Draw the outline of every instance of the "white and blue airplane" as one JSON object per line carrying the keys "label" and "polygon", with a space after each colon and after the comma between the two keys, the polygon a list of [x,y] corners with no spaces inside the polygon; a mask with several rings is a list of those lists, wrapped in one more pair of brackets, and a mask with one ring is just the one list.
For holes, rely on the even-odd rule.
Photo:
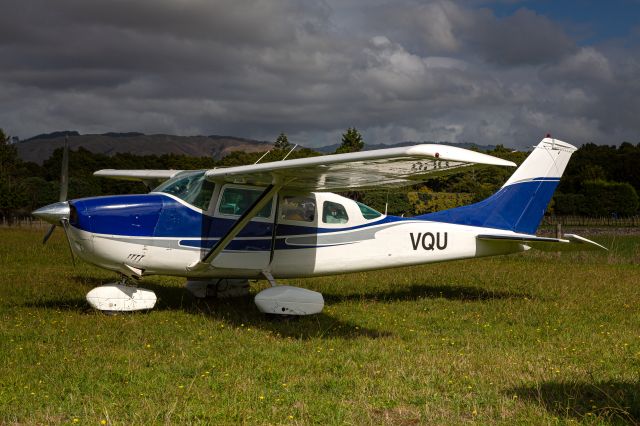
{"label": "white and blue airplane", "polygon": [[292,286],[277,285],[276,279],[322,276],[522,252],[531,248],[558,250],[566,248],[605,248],[577,235],[566,234],[559,238],[539,237],[535,233],[575,147],[563,141],[547,137],[540,142],[517,170],[495,194],[478,203],[408,218],[383,214],[363,204],[330,192],[411,185],[439,173],[457,172],[463,167],[476,164],[515,167],[515,163],[480,153],[451,146],[428,144],[199,171],[163,170],[101,170],[94,173],[98,176],[146,182],[165,180],[148,194],[105,196],[66,201],[68,155],[63,156],[61,201],[34,211],[33,215],[53,224],[45,240],[56,226],[63,226],[73,255],[95,265],[121,274],[123,281],[92,289],[86,298],[93,307],[107,311],[126,311],[152,308],[156,301],[155,293],[127,284],[127,279],[137,280],[150,275],[186,276],[188,289],[198,296],[217,295],[221,297],[248,293],[248,279],[266,278],[272,285],[255,296],[255,303],[262,312],[287,315],[306,315],[320,312],[325,304],[320,293]]}

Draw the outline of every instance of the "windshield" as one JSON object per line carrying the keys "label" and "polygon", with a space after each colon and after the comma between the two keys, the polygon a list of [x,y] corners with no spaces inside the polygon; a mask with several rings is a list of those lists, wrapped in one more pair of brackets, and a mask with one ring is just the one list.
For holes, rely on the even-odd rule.
{"label": "windshield", "polygon": [[163,183],[153,190],[153,192],[161,192],[171,194],[176,196],[188,203],[203,210],[207,210],[209,203],[215,187],[215,183],[205,180],[205,171],[198,171],[190,173],[182,174]]}

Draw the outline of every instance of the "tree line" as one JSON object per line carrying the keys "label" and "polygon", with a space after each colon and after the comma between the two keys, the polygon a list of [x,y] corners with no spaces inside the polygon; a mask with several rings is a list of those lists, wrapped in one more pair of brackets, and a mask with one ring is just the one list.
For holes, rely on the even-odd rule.
{"label": "tree line", "polygon": [[[624,141],[619,147],[590,144],[583,145],[575,152],[553,198],[548,213],[560,215],[578,215],[595,217],[610,216],[621,217],[639,215],[640,167],[640,144],[634,145]],[[93,172],[100,169],[206,169],[274,161],[323,155],[311,149],[293,147],[284,131],[277,138],[272,149],[267,152],[232,152],[220,160],[207,157],[192,157],[174,154],[140,156],[122,152],[111,156],[90,152],[82,147],[70,152],[69,199],[100,195],[140,193],[149,192],[142,183],[123,181],[94,177]],[[485,166],[470,168],[450,175],[434,177],[414,186],[390,190],[377,190],[344,194],[390,214],[411,216],[454,207],[485,199],[499,188],[514,170],[505,168]],[[41,165],[20,160],[16,150],[0,128],[0,214],[10,217],[29,214],[34,209],[58,201],[62,149],[58,149]],[[356,152],[363,149],[364,141],[357,129],[352,127],[345,132],[336,153]],[[510,151],[499,144],[495,149],[484,152],[520,164],[528,153]]]}

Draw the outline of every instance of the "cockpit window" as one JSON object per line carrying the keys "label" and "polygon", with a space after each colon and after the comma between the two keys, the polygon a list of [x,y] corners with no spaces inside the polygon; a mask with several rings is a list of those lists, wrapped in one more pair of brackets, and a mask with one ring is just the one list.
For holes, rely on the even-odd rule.
{"label": "cockpit window", "polygon": [[356,202],[363,216],[366,220],[367,220],[375,219],[383,215],[381,213],[366,205],[362,203],[358,202]]}
{"label": "cockpit window", "polygon": [[[260,197],[264,190],[257,189],[229,187],[225,187],[222,195],[218,209],[219,213],[227,215],[241,215],[251,207],[256,200]],[[269,202],[262,210],[257,213],[256,217],[269,218],[271,215],[272,202]]]}
{"label": "cockpit window", "polygon": [[325,201],[323,204],[323,222],[329,224],[338,224],[347,223],[349,219],[346,210],[342,204],[337,203],[329,201]]}
{"label": "cockpit window", "polygon": [[162,192],[174,195],[188,203],[203,210],[207,210],[210,200],[215,188],[215,184],[205,179],[205,171],[198,171],[196,172],[180,175],[163,183],[152,192]]}

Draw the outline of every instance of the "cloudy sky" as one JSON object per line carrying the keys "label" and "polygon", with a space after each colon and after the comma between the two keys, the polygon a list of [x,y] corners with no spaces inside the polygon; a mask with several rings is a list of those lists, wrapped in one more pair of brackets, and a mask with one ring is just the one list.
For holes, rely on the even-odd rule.
{"label": "cloudy sky", "polygon": [[272,140],[283,130],[293,141],[312,146],[336,143],[345,127],[356,126],[370,143],[388,143],[406,140],[499,143],[518,149],[533,145],[547,132],[577,145],[587,142],[616,144],[624,140],[640,142],[640,0],[525,1],[437,0],[117,0],[15,0],[0,13],[0,126],[8,133],[23,138],[50,131],[71,129],[86,133],[133,131],[187,135],[216,134]]}

